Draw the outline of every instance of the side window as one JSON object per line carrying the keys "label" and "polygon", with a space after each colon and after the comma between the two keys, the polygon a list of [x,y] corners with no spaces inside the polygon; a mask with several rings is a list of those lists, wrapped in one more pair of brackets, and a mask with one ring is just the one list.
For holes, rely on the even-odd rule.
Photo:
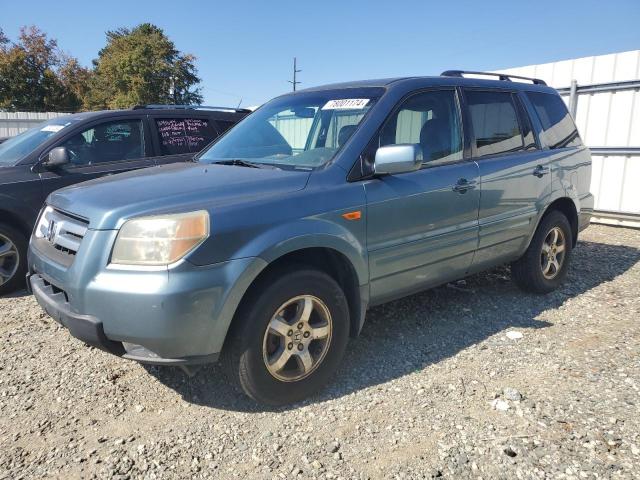
{"label": "side window", "polygon": [[522,150],[524,146],[522,131],[519,124],[513,97],[511,93],[486,91],[467,90],[465,94],[469,110],[475,139],[476,153],[479,156],[492,155]]}
{"label": "side window", "polygon": [[191,118],[163,118],[155,120],[160,142],[160,155],[170,155],[192,153],[197,153],[217,137],[217,134],[211,125],[209,119]]}
{"label": "side window", "polygon": [[443,90],[416,94],[405,101],[400,108],[387,122],[382,130],[380,138],[380,146],[396,144],[419,144],[422,148],[424,162],[444,162],[457,161],[463,159],[463,151],[461,130],[455,91]]}
{"label": "side window", "polygon": [[215,120],[216,126],[217,124],[218,130],[220,135],[224,133],[235,125],[235,122],[223,120]]}
{"label": "side window", "polygon": [[574,122],[569,113],[565,104],[559,96],[551,94],[535,92],[528,92],[527,96],[532,103],[534,107],[542,125],[543,131],[542,137],[546,144],[553,149],[567,147],[580,146],[582,143]]}
{"label": "side window", "polygon": [[143,125],[141,120],[128,120],[103,123],[93,127],[75,135],[62,144],[69,152],[71,164],[81,166],[108,162],[123,161],[145,157]]}

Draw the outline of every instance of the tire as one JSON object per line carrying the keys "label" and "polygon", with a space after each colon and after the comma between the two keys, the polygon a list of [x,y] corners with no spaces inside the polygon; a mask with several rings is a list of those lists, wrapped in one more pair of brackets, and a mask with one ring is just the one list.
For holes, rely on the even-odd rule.
{"label": "tire", "polygon": [[[544,216],[537,229],[525,254],[511,265],[512,278],[521,289],[528,292],[544,294],[556,290],[566,279],[571,256],[573,243],[572,231],[568,220],[565,215],[557,210],[553,210]],[[556,238],[555,249],[549,249],[554,237]],[[553,258],[556,260],[555,265],[549,260]]]}
{"label": "tire", "polygon": [[27,258],[26,258],[28,243],[25,235],[10,225],[0,223],[0,296],[25,287],[25,276],[27,268]]}
{"label": "tire", "polygon": [[[349,313],[347,300],[339,285],[328,274],[303,266],[276,271],[262,279],[249,293],[243,301],[234,321],[222,359],[223,365],[232,382],[256,402],[277,406],[299,401],[320,390],[336,371],[346,349],[349,335]],[[305,318],[305,310],[310,312],[308,323],[299,320]],[[281,313],[280,319],[285,320],[285,325],[275,318],[277,313]]]}

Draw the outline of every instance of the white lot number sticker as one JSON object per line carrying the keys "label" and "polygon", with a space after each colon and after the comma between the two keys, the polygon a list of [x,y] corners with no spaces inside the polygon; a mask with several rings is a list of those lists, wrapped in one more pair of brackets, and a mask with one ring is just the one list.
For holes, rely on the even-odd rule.
{"label": "white lot number sticker", "polygon": [[62,125],[47,125],[41,129],[41,131],[46,132],[57,132],[63,129],[65,127]]}
{"label": "white lot number sticker", "polygon": [[337,100],[331,100],[326,103],[322,108],[322,110],[353,110],[362,109],[366,106],[370,99],[339,99]]}

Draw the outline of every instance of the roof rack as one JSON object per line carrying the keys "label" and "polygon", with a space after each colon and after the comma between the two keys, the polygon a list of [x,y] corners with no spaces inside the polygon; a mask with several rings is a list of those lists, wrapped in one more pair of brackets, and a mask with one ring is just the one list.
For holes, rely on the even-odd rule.
{"label": "roof rack", "polygon": [[246,113],[250,113],[252,111],[244,108],[224,107],[214,106],[192,105],[159,104],[147,104],[145,105],[136,105],[132,108],[133,110],[142,109],[174,109],[197,110],[208,110],[230,112]]}
{"label": "roof rack", "polygon": [[464,74],[469,74],[491,76],[498,77],[499,80],[504,81],[512,81],[512,79],[515,79],[531,81],[533,84],[540,85],[547,85],[545,81],[541,79],[521,76],[501,73],[485,72],[476,71],[454,70],[448,70],[441,73],[441,76],[454,77],[459,77],[464,78]]}

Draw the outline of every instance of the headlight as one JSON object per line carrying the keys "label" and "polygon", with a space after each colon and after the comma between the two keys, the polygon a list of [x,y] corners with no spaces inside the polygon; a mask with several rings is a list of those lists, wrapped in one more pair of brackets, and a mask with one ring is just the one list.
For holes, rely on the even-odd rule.
{"label": "headlight", "polygon": [[133,219],[126,222],[121,228],[116,239],[111,258],[111,263],[119,264],[156,266],[172,264],[200,245],[209,235],[209,214],[205,210],[187,213],[170,215],[143,217]]}

